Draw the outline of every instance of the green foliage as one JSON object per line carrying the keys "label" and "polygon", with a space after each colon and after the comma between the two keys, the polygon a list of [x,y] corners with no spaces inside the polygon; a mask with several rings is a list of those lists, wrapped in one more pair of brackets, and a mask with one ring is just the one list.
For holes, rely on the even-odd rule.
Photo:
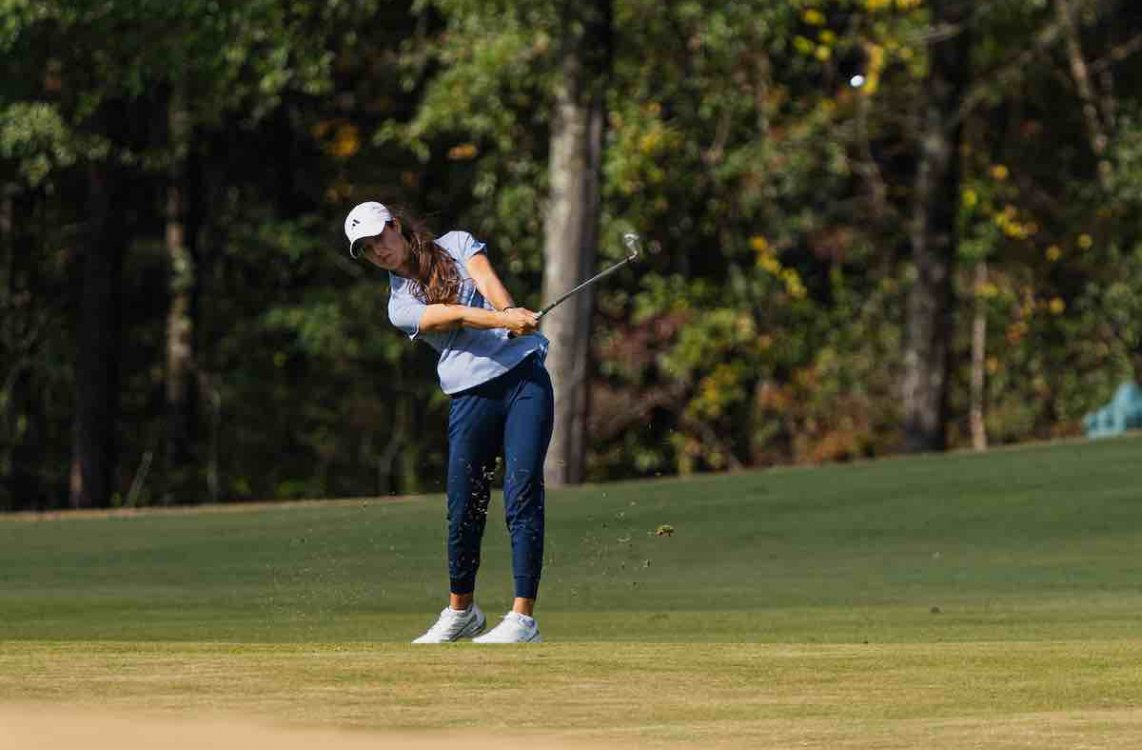
{"label": "green foliage", "polygon": [[[559,3],[510,0],[279,2],[8,2],[0,4],[0,150],[6,218],[0,263],[0,467],[44,455],[23,486],[38,488],[32,501],[0,491],[2,505],[51,505],[66,495],[76,276],[85,244],[89,166],[111,159],[132,182],[130,205],[116,206],[133,233],[125,270],[120,496],[162,439],[166,309],[173,277],[162,249],[165,181],[173,166],[188,174],[188,240],[193,247],[198,443],[217,457],[195,480],[226,498],[403,492],[434,486],[444,463],[447,400],[435,385],[431,353],[387,325],[385,276],[346,257],[339,223],[354,201],[376,199],[407,206],[438,233],[463,227],[488,242],[489,256],[518,300],[539,306],[549,138],[560,63]],[[599,267],[622,255],[621,233],[640,231],[651,252],[600,288],[591,357],[591,475],[597,479],[881,455],[899,448],[899,381],[912,197],[929,33],[929,3],[914,0],[740,0],[722,3],[615,0],[612,70],[607,86]],[[1142,96],[1129,41],[1142,25],[1142,12],[1123,1],[1084,5],[1079,28],[1110,143],[1096,157],[1051,2],[1018,0],[976,5],[969,20],[974,74],[963,107],[950,438],[955,446],[966,443],[971,322],[978,309],[986,319],[986,422],[995,444],[1074,433],[1081,417],[1142,365]],[[986,261],[989,281],[977,289],[972,271]],[[181,110],[183,130],[168,128],[171,110]],[[114,111],[126,112],[127,128],[108,125]]]}
{"label": "green foliage", "polygon": [[32,186],[41,184],[54,169],[64,169],[73,165],[77,157],[72,135],[57,109],[48,103],[18,102],[5,107],[0,113],[0,158],[15,162],[18,174]]}

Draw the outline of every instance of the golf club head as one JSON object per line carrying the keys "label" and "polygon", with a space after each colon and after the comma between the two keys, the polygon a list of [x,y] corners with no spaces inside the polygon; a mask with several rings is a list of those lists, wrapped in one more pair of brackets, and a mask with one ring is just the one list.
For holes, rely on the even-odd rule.
{"label": "golf club head", "polygon": [[628,258],[633,260],[638,258],[642,251],[642,245],[640,236],[636,233],[632,232],[628,232],[623,235],[622,240],[629,253]]}

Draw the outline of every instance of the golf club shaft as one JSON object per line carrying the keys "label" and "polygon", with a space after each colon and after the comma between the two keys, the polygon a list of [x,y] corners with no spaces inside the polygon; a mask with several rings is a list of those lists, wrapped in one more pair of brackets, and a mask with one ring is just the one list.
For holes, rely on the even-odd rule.
{"label": "golf club shaft", "polygon": [[631,254],[619,262],[582,283],[566,293],[539,311],[537,315],[537,319],[542,319],[547,313],[567,299],[591,285],[614,272],[635,259],[636,255]]}

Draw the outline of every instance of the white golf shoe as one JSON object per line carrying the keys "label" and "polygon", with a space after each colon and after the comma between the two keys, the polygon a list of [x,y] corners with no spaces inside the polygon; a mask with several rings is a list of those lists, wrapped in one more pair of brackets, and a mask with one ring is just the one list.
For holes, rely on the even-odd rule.
{"label": "white golf shoe", "polygon": [[415,644],[436,643],[445,643],[477,635],[483,631],[486,621],[484,614],[474,602],[468,610],[460,611],[445,607],[441,612],[437,621],[421,636],[411,642]]}
{"label": "white golf shoe", "polygon": [[542,637],[539,632],[537,622],[532,618],[512,611],[507,614],[498,625],[486,634],[473,639],[473,643],[510,643],[543,642]]}

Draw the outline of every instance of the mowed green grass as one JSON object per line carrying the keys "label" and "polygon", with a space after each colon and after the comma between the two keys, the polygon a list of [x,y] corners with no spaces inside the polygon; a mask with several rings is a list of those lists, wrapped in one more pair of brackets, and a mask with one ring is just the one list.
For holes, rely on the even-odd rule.
{"label": "mowed green grass", "polygon": [[[227,711],[292,722],[390,729],[521,729],[590,740],[830,747],[1053,747],[1142,745],[1142,438],[1130,438],[816,468],[596,486],[549,493],[546,565],[537,615],[548,644],[496,651],[467,644],[425,649],[408,645],[445,603],[444,509],[442,497],[0,521],[0,699],[174,711]],[[493,618],[511,602],[510,556],[498,498],[490,517],[477,599]],[[663,523],[675,528],[671,537],[653,533]]]}

